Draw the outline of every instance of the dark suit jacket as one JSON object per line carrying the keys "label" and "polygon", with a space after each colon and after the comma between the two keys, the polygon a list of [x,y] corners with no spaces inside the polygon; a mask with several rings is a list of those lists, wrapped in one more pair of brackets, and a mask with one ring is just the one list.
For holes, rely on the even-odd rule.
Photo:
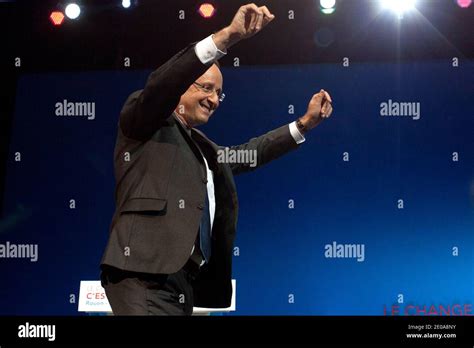
{"label": "dark suit jacket", "polygon": [[240,149],[257,150],[257,167],[251,167],[247,164],[217,163],[217,151],[220,147],[211,141],[201,132],[194,129],[196,136],[194,141],[175,117],[174,112],[181,96],[193,82],[210,67],[201,63],[194,51],[194,44],[190,44],[150,75],[144,89],[131,93],[124,105],[120,115],[114,155],[116,210],[112,219],[109,238],[101,265],[108,265],[128,271],[171,274],[181,269],[188,260],[197,236],[206,194],[206,172],[204,162],[195,143],[198,143],[214,173],[216,208],[212,237],[212,255],[209,263],[203,266],[199,277],[194,284],[194,302],[196,306],[211,307],[229,307],[232,293],[231,276],[232,249],[236,231],[238,203],[233,175],[252,170],[298,147],[290,133],[288,124],[250,140],[245,144],[229,147],[236,150]]}

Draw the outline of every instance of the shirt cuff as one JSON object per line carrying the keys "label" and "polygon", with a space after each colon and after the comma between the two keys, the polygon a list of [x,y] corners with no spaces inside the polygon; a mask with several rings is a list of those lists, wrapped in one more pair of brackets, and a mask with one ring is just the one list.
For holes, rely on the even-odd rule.
{"label": "shirt cuff", "polygon": [[296,125],[296,121],[293,122],[289,124],[289,129],[292,136],[296,142],[298,144],[303,143],[305,140],[305,138],[298,129]]}
{"label": "shirt cuff", "polygon": [[202,40],[195,45],[195,50],[196,54],[200,61],[204,64],[209,64],[209,63],[219,59],[227,53],[222,51],[218,49],[213,40],[212,35],[211,35],[206,38]]}

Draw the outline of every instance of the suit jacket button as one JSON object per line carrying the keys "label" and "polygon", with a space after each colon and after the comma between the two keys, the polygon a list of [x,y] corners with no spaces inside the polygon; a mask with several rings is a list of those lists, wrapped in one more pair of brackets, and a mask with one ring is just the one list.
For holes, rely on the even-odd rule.
{"label": "suit jacket button", "polygon": [[198,209],[203,210],[204,209],[204,205],[203,204],[199,204],[197,207]]}
{"label": "suit jacket button", "polygon": [[202,178],[202,182],[205,184],[207,184],[207,179],[206,178]]}

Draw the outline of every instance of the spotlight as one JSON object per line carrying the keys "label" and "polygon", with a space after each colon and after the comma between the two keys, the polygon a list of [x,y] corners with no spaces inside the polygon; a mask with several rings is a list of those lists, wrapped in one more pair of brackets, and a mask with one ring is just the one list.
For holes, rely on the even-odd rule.
{"label": "spotlight", "polygon": [[71,3],[66,6],[65,11],[66,16],[71,19],[75,19],[79,17],[81,11],[79,6],[75,3]]}
{"label": "spotlight", "polygon": [[457,0],[457,4],[462,8],[467,8],[472,4],[472,0]]}
{"label": "spotlight", "polygon": [[321,12],[325,14],[332,14],[335,10],[336,0],[320,0],[320,2]]}
{"label": "spotlight", "polygon": [[401,17],[402,17],[404,13],[415,8],[415,6],[416,0],[381,0],[381,1],[383,8],[388,9],[394,12],[400,16]]}
{"label": "spotlight", "polygon": [[201,16],[207,19],[212,17],[215,14],[216,10],[215,6],[209,3],[204,3],[200,5],[198,11]]}
{"label": "spotlight", "polygon": [[49,17],[54,26],[59,26],[63,23],[64,19],[64,15],[62,12],[58,11],[52,11]]}
{"label": "spotlight", "polygon": [[122,4],[123,8],[129,8],[131,5],[131,1],[129,0],[122,0]]}

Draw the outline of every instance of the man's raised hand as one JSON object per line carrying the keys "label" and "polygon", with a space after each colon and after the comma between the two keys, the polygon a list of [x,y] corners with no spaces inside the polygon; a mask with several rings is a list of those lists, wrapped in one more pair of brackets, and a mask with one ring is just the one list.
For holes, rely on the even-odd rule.
{"label": "man's raised hand", "polygon": [[219,49],[224,50],[241,40],[251,37],[259,32],[276,17],[270,12],[266,6],[257,7],[254,3],[252,3],[240,7],[234,17],[230,25],[215,34],[213,38],[216,45]]}
{"label": "man's raised hand", "polygon": [[245,39],[250,37],[254,35],[260,31],[271,21],[276,17],[270,12],[266,6],[258,7],[253,3],[240,7],[229,26],[229,33],[239,40]]}

